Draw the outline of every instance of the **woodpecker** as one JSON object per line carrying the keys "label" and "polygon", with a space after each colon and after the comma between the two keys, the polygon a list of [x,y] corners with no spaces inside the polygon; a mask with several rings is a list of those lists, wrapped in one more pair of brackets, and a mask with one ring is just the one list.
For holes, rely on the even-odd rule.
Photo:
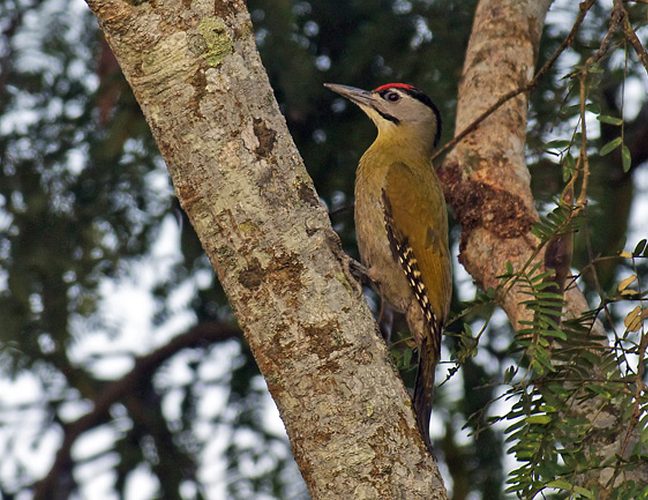
{"label": "woodpecker", "polygon": [[344,85],[329,84],[325,86],[359,106],[377,126],[377,138],[360,159],[355,182],[355,228],[361,260],[382,298],[391,304],[394,309],[405,314],[408,325],[416,341],[419,358],[413,401],[419,427],[426,444],[430,450],[429,424],[434,388],[435,367],[439,359],[442,330],[449,311],[452,291],[451,265],[448,244],[448,228],[446,204],[441,186],[431,161],[431,155],[440,138],[441,122],[439,111],[428,96],[413,86],[401,83],[389,83],[367,91]]}

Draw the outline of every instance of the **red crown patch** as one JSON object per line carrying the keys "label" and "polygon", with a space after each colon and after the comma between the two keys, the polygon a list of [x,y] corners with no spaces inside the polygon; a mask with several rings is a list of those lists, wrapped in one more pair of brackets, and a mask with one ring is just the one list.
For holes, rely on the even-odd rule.
{"label": "red crown patch", "polygon": [[404,83],[388,83],[380,86],[374,89],[373,92],[381,92],[381,91],[393,88],[407,90],[411,90],[415,88],[412,85]]}

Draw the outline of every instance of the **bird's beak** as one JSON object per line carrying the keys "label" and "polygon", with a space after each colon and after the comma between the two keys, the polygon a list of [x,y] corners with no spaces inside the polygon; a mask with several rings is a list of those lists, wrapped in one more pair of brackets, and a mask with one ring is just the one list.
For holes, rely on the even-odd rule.
{"label": "bird's beak", "polygon": [[374,100],[371,92],[345,85],[337,84],[325,83],[324,86],[346,98],[361,107],[369,105]]}

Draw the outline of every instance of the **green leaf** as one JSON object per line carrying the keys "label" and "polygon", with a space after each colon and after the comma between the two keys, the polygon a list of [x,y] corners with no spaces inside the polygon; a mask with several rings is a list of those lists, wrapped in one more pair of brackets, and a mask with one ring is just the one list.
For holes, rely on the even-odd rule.
{"label": "green leaf", "polygon": [[[535,296],[539,299],[548,299],[552,301],[557,304],[561,304],[563,299],[563,294],[558,293],[554,292],[537,292]],[[556,286],[552,283],[549,283],[549,285],[554,286]],[[546,288],[548,287],[544,287],[542,288]]]}
{"label": "green leaf", "polygon": [[550,481],[550,482],[546,484],[546,487],[562,489],[562,490],[571,491],[572,487],[572,484],[562,479],[558,479],[556,480]]}
{"label": "green leaf", "polygon": [[602,67],[599,63],[595,63],[588,66],[586,66],[588,73],[593,74],[601,73],[604,71]]}
{"label": "green leaf", "polygon": [[613,125],[619,126],[623,124],[623,120],[621,118],[615,117],[608,115],[600,115],[596,117],[600,122]]}
{"label": "green leaf", "polygon": [[600,149],[600,156],[604,156],[608,154],[617,148],[622,144],[622,139],[621,137],[617,137],[606,144]]}
{"label": "green leaf", "polygon": [[541,347],[535,346],[531,355],[531,360],[532,366],[542,374],[545,374],[545,369],[550,372],[552,372],[555,370],[551,364],[550,358],[549,351]]}
{"label": "green leaf", "polygon": [[553,276],[554,271],[550,270],[540,273],[539,273],[532,277],[531,280],[534,283],[542,282],[544,280]]}
{"label": "green leaf", "polygon": [[530,424],[545,425],[549,424],[551,421],[551,417],[548,415],[534,415],[526,418],[526,423]]}
{"label": "green leaf", "polygon": [[543,336],[555,338],[566,341],[568,338],[566,334],[563,331],[559,330],[549,330],[543,329],[535,332]]}
{"label": "green leaf", "polygon": [[641,256],[642,252],[646,249],[646,246],[648,242],[646,239],[642,239],[642,240],[638,242],[634,249],[631,256],[636,257]]}
{"label": "green leaf", "polygon": [[575,485],[574,484],[573,490],[574,492],[579,494],[589,499],[595,499],[594,494],[591,490]]}
{"label": "green leaf", "polygon": [[562,149],[560,150],[567,148],[571,145],[571,141],[567,140],[553,140],[549,142],[544,146],[548,149]]}
{"label": "green leaf", "polygon": [[596,103],[588,103],[585,107],[587,111],[589,111],[597,115],[599,115],[601,111],[600,106]]}
{"label": "green leaf", "polygon": [[573,105],[565,106],[561,107],[561,108],[559,113],[561,117],[568,117],[580,113],[580,104],[575,104]]}
{"label": "green leaf", "polygon": [[628,172],[630,170],[632,161],[630,151],[627,145],[623,144],[621,149],[622,159],[623,170],[624,172]]}
{"label": "green leaf", "polygon": [[567,153],[564,157],[562,173],[563,173],[563,180],[564,182],[568,181],[571,176],[572,176],[575,169],[575,159],[573,155]]}

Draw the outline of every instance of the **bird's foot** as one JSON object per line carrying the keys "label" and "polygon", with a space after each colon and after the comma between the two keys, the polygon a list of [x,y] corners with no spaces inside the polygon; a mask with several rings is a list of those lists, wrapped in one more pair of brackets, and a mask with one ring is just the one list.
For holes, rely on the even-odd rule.
{"label": "bird's foot", "polygon": [[350,257],[348,259],[348,270],[351,275],[355,281],[354,283],[358,296],[362,297],[364,293],[364,286],[372,281],[368,278],[368,269],[361,263]]}
{"label": "bird's foot", "polygon": [[391,339],[393,330],[394,320],[394,311],[386,301],[381,297],[380,307],[377,319],[378,324],[383,338],[388,346],[392,345],[391,344]]}
{"label": "bird's foot", "polygon": [[349,258],[349,271],[357,281],[363,284],[368,284],[372,281],[369,275],[369,269],[359,262],[352,258]]}

